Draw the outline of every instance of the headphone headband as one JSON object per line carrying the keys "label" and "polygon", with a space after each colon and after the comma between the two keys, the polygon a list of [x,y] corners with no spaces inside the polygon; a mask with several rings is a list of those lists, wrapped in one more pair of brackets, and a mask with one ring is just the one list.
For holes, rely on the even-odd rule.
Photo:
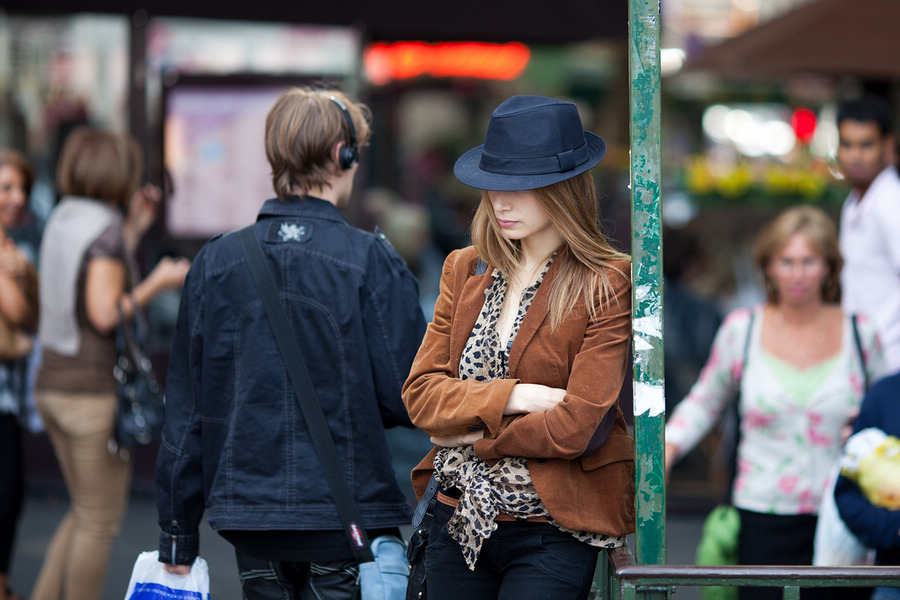
{"label": "headphone headband", "polygon": [[359,161],[359,157],[356,133],[352,119],[347,106],[332,94],[329,99],[335,103],[341,110],[346,120],[349,131],[349,145],[340,149],[338,158],[340,167],[345,170],[350,168]]}

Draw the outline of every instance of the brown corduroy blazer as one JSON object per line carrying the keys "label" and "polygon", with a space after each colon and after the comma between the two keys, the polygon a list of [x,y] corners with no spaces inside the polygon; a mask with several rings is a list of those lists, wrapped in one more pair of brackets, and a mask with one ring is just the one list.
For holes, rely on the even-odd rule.
{"label": "brown corduroy blazer", "polygon": [[[630,263],[622,261],[614,264],[625,276],[610,268],[611,298],[597,318],[591,322],[584,307],[577,307],[555,332],[550,331],[547,294],[559,263],[551,265],[514,340],[509,357],[509,379],[480,382],[458,378],[461,353],[485,301],[484,291],[493,280],[491,272],[475,276],[477,256],[473,247],[452,252],[445,262],[435,312],[403,389],[403,399],[414,424],[432,436],[461,434],[479,426],[485,428],[485,438],[474,443],[476,455],[492,464],[504,456],[526,457],[536,490],[553,519],[571,529],[619,536],[634,532],[634,445],[617,400],[624,379],[631,335],[631,298]],[[567,389],[565,400],[549,411],[503,417],[503,411],[514,385],[521,382]],[[421,497],[433,470],[434,448],[414,469],[411,476],[417,496]]]}

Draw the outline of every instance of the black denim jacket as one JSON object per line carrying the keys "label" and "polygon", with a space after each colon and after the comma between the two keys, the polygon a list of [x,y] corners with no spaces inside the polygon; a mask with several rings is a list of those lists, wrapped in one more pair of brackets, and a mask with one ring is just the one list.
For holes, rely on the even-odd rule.
{"label": "black denim jacket", "polygon": [[[161,562],[191,564],[199,549],[198,527],[205,508],[210,526],[217,530],[340,530],[342,526],[236,235],[232,233],[212,239],[198,254],[185,281],[167,376],[167,419],[157,460],[157,480]],[[254,227],[275,274],[282,301],[307,360],[307,365],[366,529],[409,524],[410,508],[395,479],[383,427],[412,426],[399,394],[424,333],[425,323],[419,303],[417,283],[404,262],[381,233],[367,233],[352,227],[334,205],[316,198],[266,201]]]}

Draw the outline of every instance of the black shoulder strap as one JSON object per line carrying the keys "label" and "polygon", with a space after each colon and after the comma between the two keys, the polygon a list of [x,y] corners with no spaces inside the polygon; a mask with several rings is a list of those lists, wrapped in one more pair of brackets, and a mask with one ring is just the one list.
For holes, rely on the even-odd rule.
{"label": "black shoulder strap", "polygon": [[869,387],[869,376],[866,365],[860,336],[858,328],[858,322],[857,315],[851,315],[851,321],[854,338],[855,343],[861,367],[864,385],[864,391],[868,391]]}
{"label": "black shoulder strap", "polygon": [[300,345],[293,336],[269,267],[266,263],[261,244],[255,233],[254,226],[241,229],[238,235],[253,279],[264,308],[307,426],[350,543],[357,561],[361,563],[374,560],[365,531],[362,527],[357,508],[348,484],[344,477],[333,440],[307,369]]}

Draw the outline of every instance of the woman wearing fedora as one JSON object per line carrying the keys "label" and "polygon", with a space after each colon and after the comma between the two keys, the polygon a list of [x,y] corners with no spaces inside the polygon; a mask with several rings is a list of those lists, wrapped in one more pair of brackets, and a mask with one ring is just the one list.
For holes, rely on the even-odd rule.
{"label": "woman wearing fedora", "polygon": [[435,447],[412,472],[413,485],[421,498],[432,475],[439,485],[425,559],[429,598],[587,598],[599,549],[619,546],[634,529],[634,447],[617,400],[624,377],[631,330],[630,257],[615,250],[600,232],[597,197],[590,171],[604,157],[606,142],[584,129],[574,103],[536,96],[514,96],[492,113],[484,144],[462,155],[453,169],[458,180],[481,191],[481,200],[471,227],[473,246],[452,252],[445,261],[435,311],[402,393],[413,423],[431,435]]}

